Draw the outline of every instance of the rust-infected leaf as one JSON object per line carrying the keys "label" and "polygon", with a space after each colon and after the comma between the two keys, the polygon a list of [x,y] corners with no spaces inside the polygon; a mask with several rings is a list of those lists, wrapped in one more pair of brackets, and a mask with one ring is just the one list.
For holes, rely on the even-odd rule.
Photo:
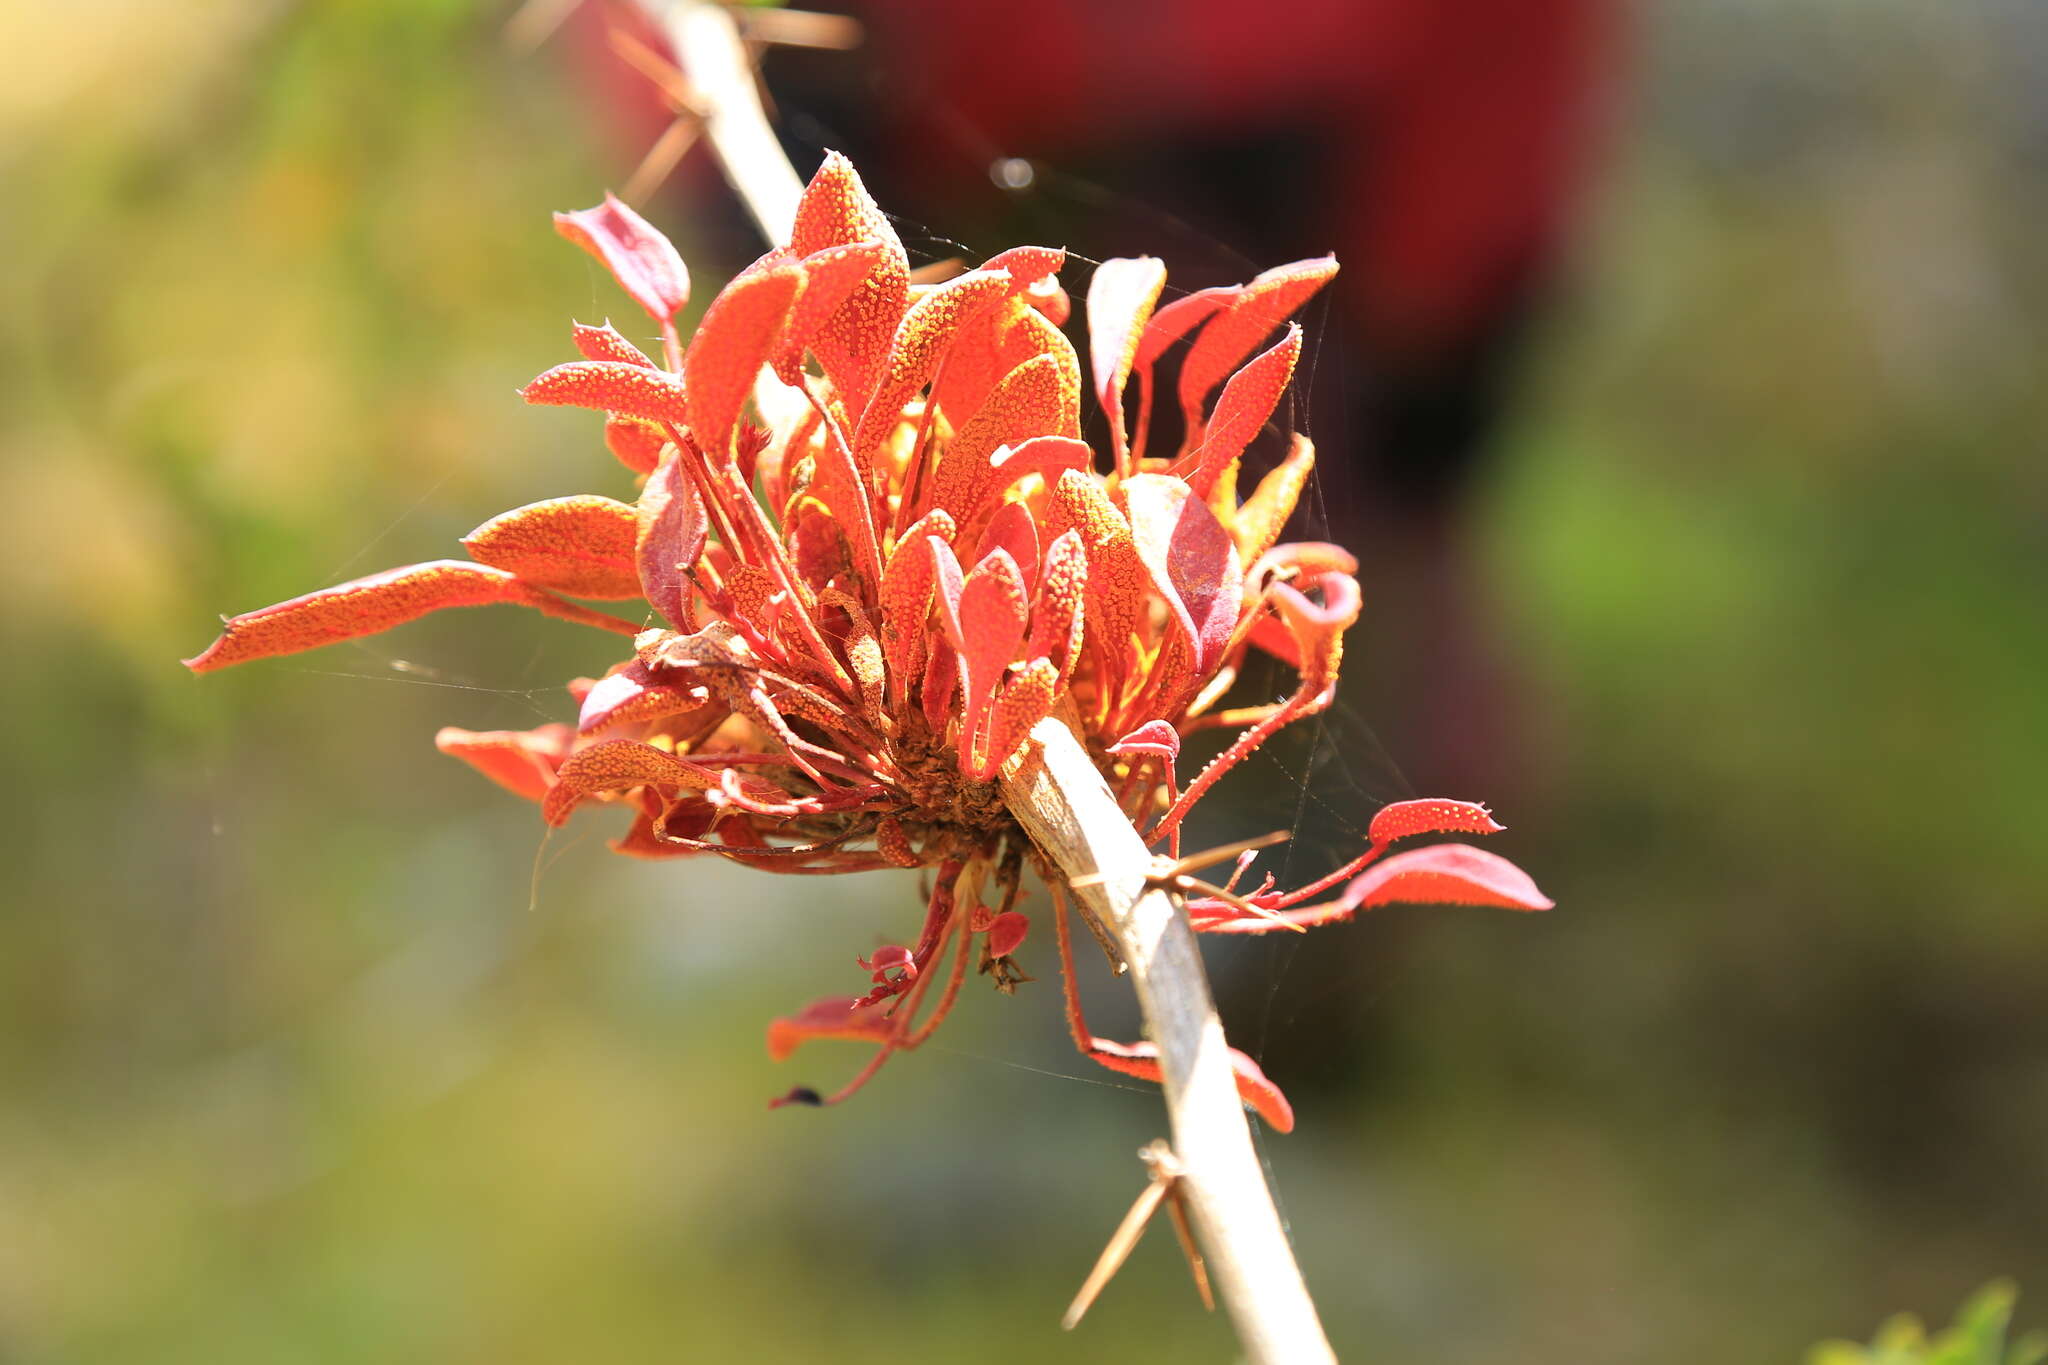
{"label": "rust-infected leaf", "polygon": [[1088,567],[1086,590],[1086,630],[1115,676],[1119,675],[1147,595],[1148,569],[1136,550],[1130,525],[1096,480],[1079,471],[1067,471],[1054,486],[1054,522],[1061,530],[1074,529],[1083,541]]}
{"label": "rust-infected leaf", "polygon": [[647,368],[657,368],[652,360],[607,322],[601,326],[594,327],[579,323],[573,324],[572,338],[576,347],[586,360],[634,364]]}
{"label": "rust-infected leaf", "polygon": [[1047,658],[1055,665],[1057,682],[1065,683],[1077,664],[1085,628],[1083,606],[1088,570],[1087,559],[1079,532],[1069,529],[1054,539],[1044,552],[1037,594],[1033,601],[1031,634],[1026,653],[1031,658]]}
{"label": "rust-infected leaf", "polygon": [[871,262],[868,274],[829,318],[815,330],[808,343],[851,412],[859,412],[879,380],[886,346],[902,318],[908,299],[909,263],[892,225],[872,199],[848,160],[837,152],[829,152],[800,199],[791,237],[791,251],[804,258],[831,247],[873,240],[882,243],[883,251]]}
{"label": "rust-infected leaf", "polygon": [[578,732],[589,735],[615,725],[647,722],[697,710],[711,701],[711,690],[695,681],[658,678],[637,658],[595,683],[582,700],[577,726]]}
{"label": "rust-infected leaf", "polygon": [[665,750],[632,740],[612,740],[592,743],[572,754],[557,771],[555,785],[548,791],[542,805],[543,817],[549,825],[563,825],[582,798],[604,792],[646,787],[670,791],[682,789],[702,791],[718,789],[719,772],[682,759]]}
{"label": "rust-infected leaf", "polygon": [[1490,834],[1503,830],[1484,805],[1436,798],[1392,802],[1385,805],[1375,814],[1368,831],[1368,839],[1377,846],[1425,833],[1457,833]]}
{"label": "rust-infected leaf", "polygon": [[607,600],[639,598],[643,593],[633,557],[637,523],[634,508],[599,495],[578,495],[538,502],[500,514],[465,536],[462,543],[476,561],[515,573],[529,584],[574,596]]}
{"label": "rust-infected leaf", "polygon": [[691,430],[699,448],[716,463],[732,458],[732,434],[760,369],[770,358],[804,280],[802,271],[784,264],[741,274],[712,302],[691,341],[685,365],[684,381]]}
{"label": "rust-infected leaf", "polygon": [[1266,336],[1338,272],[1338,264],[1332,256],[1286,264],[1263,272],[1241,288],[1219,313],[1211,318],[1193,343],[1180,371],[1179,392],[1191,444],[1202,428],[1201,409],[1209,394]]}
{"label": "rust-infected leaf", "polygon": [[258,658],[297,653],[346,640],[374,634],[440,609],[506,603],[526,605],[565,620],[632,636],[639,628],[631,623],[572,603],[526,583],[505,570],[459,561],[441,560],[394,569],[304,595],[227,620],[219,638],[201,654],[183,662],[195,672],[208,672]]}
{"label": "rust-infected leaf", "polygon": [[936,286],[915,301],[904,315],[889,347],[889,366],[860,418],[852,447],[858,459],[874,449],[901,418],[902,405],[931,380],[958,329],[1004,297],[1011,280],[1004,272],[972,271]]}
{"label": "rust-infected leaf", "polygon": [[1241,456],[1246,447],[1268,421],[1291,380],[1301,349],[1301,328],[1290,323],[1282,340],[1243,367],[1227,383],[1198,446],[1172,471],[1186,478],[1195,495],[1207,501],[1218,480]]}
{"label": "rust-infected leaf", "polygon": [[621,416],[682,425],[688,422],[688,409],[682,381],[664,371],[627,362],[611,361],[580,361],[561,364],[533,379],[520,393],[529,404],[579,407],[606,411]]}

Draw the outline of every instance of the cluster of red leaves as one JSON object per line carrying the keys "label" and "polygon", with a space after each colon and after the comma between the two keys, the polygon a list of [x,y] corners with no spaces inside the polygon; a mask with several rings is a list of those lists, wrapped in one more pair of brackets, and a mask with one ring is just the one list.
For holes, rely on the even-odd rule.
{"label": "cluster of red leaves", "polygon": [[[688,301],[688,274],[670,242],[619,202],[556,218],[561,233],[596,256],[661,330],[662,364],[610,326],[574,328],[580,359],[545,372],[523,390],[528,402],[602,411],[606,446],[641,482],[633,503],[587,494],[544,501],[494,517],[463,540],[473,562],[437,561],[363,578],[238,617],[190,667],[198,672],[374,633],[440,608],[511,602],[634,638],[632,654],[602,678],[572,682],[578,722],[519,732],[442,731],[437,745],[539,806],[551,826],[589,802],[626,806],[633,820],[614,848],[642,858],[713,854],[778,873],[930,868],[927,914],[916,941],[862,958],[866,993],[821,1001],[769,1030],[776,1057],[819,1035],[865,1039],[879,1048],[848,1094],[891,1054],[922,1043],[953,1003],[977,941],[980,968],[1008,991],[1028,922],[1015,908],[1029,843],[1002,803],[996,780],[1034,725],[1056,711],[1079,729],[1134,822],[1177,852],[1182,819],[1218,778],[1282,727],[1328,707],[1360,598],[1353,557],[1332,544],[1278,543],[1315,458],[1305,438],[1241,497],[1240,457],[1273,416],[1300,356],[1301,330],[1285,319],[1337,271],[1329,258],[1278,267],[1243,285],[1185,294],[1158,308],[1166,270],[1152,257],[1103,262],[1088,287],[1089,388],[1108,422],[1107,473],[1080,437],[1084,375],[1067,336],[1062,250],[1021,246],[938,283],[919,283],[893,230],[845,159],[831,155],[806,190],[790,242],[746,268],[711,303],[685,349],[675,320]],[[1421,800],[1382,809],[1359,859],[1299,891],[1236,890],[1248,863],[1188,907],[1198,930],[1243,933],[1324,923],[1388,901],[1548,907],[1530,879],[1503,859],[1464,845],[1432,845],[1379,860],[1390,843],[1419,834],[1497,830],[1481,806]],[[1094,1038],[1075,1004],[1063,896],[1055,895],[1057,935],[1076,1045],[1106,1067],[1157,1078],[1151,1048]],[[1298,680],[1280,702],[1217,711],[1252,649],[1284,660]],[[1181,345],[1176,396],[1186,437],[1171,456],[1148,452],[1156,362]],[[1212,726],[1238,732],[1184,787],[1175,772],[1182,736]],[[1240,1090],[1275,1126],[1292,1126],[1285,1098],[1240,1055]],[[647,603],[642,626],[578,604],[573,598]]]}

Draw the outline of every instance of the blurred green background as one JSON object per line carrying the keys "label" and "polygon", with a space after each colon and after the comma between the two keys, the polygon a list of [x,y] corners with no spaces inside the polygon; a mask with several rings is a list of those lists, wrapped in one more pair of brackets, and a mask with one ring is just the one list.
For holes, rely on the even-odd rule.
{"label": "blurred green background", "polygon": [[[1085,1066],[1066,1046],[1043,942],[1017,1000],[970,994],[939,1039],[840,1110],[767,1112],[763,1101],[799,1081],[833,1085],[858,1059],[827,1044],[777,1067],[760,1043],[768,1018],[854,984],[851,957],[915,922],[907,876],[790,883],[724,866],[615,859],[592,815],[545,843],[535,812],[430,751],[437,725],[518,726],[569,714],[559,680],[610,662],[607,642],[512,613],[451,613],[371,642],[195,681],[175,663],[211,638],[214,617],[387,565],[440,556],[488,514],[547,495],[628,488],[582,415],[522,409],[513,388],[568,353],[566,325],[628,306],[547,224],[629,170],[554,61],[506,52],[496,6],[414,0],[328,5],[96,2],[0,16],[0,473],[8,908],[0,922],[0,1361],[44,1362],[1228,1359],[1228,1328],[1200,1313],[1169,1239],[1155,1233],[1073,1337],[1055,1320],[1141,1179],[1133,1151],[1164,1126],[1156,1098]],[[1338,1004],[1374,1042],[1318,1062],[1271,945],[1216,951],[1302,1121],[1262,1144],[1339,1352],[1373,1361],[1778,1362],[1909,1306],[1935,1317],[1996,1273],[2048,1298],[2048,855],[2039,769],[2048,757],[2048,470],[2045,24],[2030,6],[1801,3],[1652,9],[1638,16],[1633,86],[1563,306],[1549,315],[1476,526],[1490,619],[1528,727],[1490,794],[1512,829],[1500,842],[1561,904],[1546,917],[1410,909],[1329,931],[1389,952]],[[1401,733],[1352,713],[1362,743],[1335,801],[1403,761]],[[1102,988],[1097,1027],[1132,1037],[1132,1011]],[[1374,668],[1370,613],[1350,667]]]}

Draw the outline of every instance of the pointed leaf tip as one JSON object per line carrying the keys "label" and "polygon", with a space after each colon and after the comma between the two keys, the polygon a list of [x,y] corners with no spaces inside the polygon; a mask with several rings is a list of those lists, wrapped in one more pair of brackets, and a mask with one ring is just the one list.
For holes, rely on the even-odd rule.
{"label": "pointed leaf tip", "polygon": [[658,323],[668,325],[688,301],[690,290],[688,271],[679,253],[664,235],[609,192],[603,204],[590,209],[553,215],[557,232],[601,261],[626,293]]}
{"label": "pointed leaf tip", "polygon": [[375,634],[441,609],[507,603],[528,605],[559,618],[632,636],[638,626],[566,601],[500,568],[443,559],[390,570],[314,592],[228,619],[222,634],[206,651],[182,662],[194,672],[207,672],[255,659],[302,652],[349,639]]}

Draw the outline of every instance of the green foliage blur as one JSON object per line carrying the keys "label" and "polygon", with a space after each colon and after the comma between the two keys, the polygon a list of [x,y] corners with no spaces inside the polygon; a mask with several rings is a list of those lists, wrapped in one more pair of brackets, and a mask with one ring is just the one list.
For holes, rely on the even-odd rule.
{"label": "green foliage blur", "polygon": [[[1232,1345],[1156,1232],[1071,1337],[1057,1316],[1144,1177],[1134,1152],[1163,1129],[1156,1096],[1086,1067],[1066,1045],[1042,932],[1016,1000],[972,991],[937,1040],[839,1110],[768,1112],[768,1096],[849,1075],[857,1054],[823,1045],[775,1066],[760,1041],[769,1018],[859,983],[853,957],[916,923],[910,876],[785,882],[723,866],[635,864],[606,853],[601,815],[545,840],[533,811],[431,751],[437,726],[514,727],[570,714],[561,681],[611,662],[612,643],[509,611],[449,613],[372,641],[194,680],[175,662],[211,639],[217,617],[384,566],[441,556],[489,514],[548,495],[630,490],[584,414],[523,409],[514,388],[568,354],[568,324],[631,309],[548,225],[631,170],[553,57],[505,51],[502,7],[464,0],[99,2],[0,12],[0,586],[7,907],[0,919],[0,1361],[59,1365],[621,1360],[1227,1360]],[[1337,750],[1289,800],[1362,828],[1376,799],[1416,793],[1491,800],[1511,830],[1497,842],[1560,902],[1544,917],[1411,909],[1331,931],[1361,966],[1334,1000],[1290,992],[1294,944],[1219,945],[1234,1034],[1296,1099],[1298,1131],[1261,1141],[1328,1326],[1346,1359],[1614,1364],[1795,1360],[1804,1343],[2004,1275],[2048,1286],[2048,851],[2041,769],[2048,752],[2048,336],[2048,124],[2034,76],[2048,40],[2032,8],[1793,2],[1646,9],[1612,163],[1470,527],[1490,651],[1519,718],[1484,791],[1403,791],[1407,740],[1370,690],[1330,724]],[[1347,675],[1399,673],[1404,580],[1374,581]],[[1091,962],[1091,1015],[1102,1032],[1135,1037],[1133,1011]],[[1349,1041],[1337,1048],[1303,1021],[1336,1013]]]}
{"label": "green foliage blur", "polygon": [[2007,1346],[2007,1334],[2017,1293],[2010,1281],[1995,1281],[1978,1292],[1959,1309],[1953,1325],[1929,1339],[1923,1324],[1911,1314],[1900,1314],[1884,1323],[1867,1348],[1851,1342],[1833,1341],[1820,1344],[1808,1354],[1807,1365],[2038,1365],[2048,1357],[2048,1334],[2034,1333]]}

